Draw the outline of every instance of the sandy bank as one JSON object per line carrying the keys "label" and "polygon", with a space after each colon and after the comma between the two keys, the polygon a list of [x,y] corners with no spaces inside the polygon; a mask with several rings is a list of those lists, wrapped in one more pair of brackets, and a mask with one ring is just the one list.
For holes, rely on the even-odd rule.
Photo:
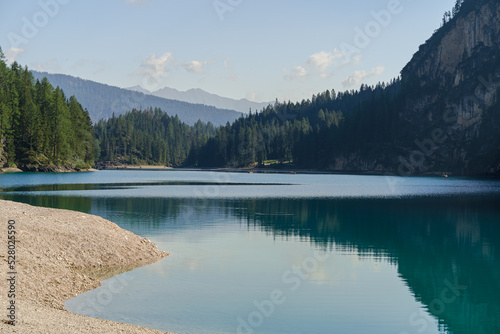
{"label": "sandy bank", "polygon": [[3,173],[17,173],[24,172],[21,169],[15,168],[0,168],[0,174]]}
{"label": "sandy bank", "polygon": [[[71,313],[63,309],[64,301],[77,295],[99,286],[101,280],[118,273],[160,260],[169,254],[158,250],[155,244],[128,231],[123,230],[115,224],[99,217],[72,211],[34,207],[24,204],[0,200],[0,228],[1,238],[0,249],[1,269],[0,290],[1,300],[0,327],[0,333],[49,333],[53,334],[88,333],[165,333],[148,329],[97,319],[89,318]],[[7,298],[10,286],[7,281],[9,269],[7,262],[7,237],[9,220],[15,220],[16,240],[16,326],[6,324],[8,304],[12,298]]]}

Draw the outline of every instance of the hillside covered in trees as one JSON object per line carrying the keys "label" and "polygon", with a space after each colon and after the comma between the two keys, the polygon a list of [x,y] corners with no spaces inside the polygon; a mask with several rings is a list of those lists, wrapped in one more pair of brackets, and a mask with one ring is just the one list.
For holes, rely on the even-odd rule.
{"label": "hillside covered in trees", "polygon": [[172,166],[178,167],[187,164],[190,153],[205,145],[209,137],[213,136],[216,128],[210,123],[206,124],[199,121],[192,127],[180,121],[178,116],[171,117],[157,108],[140,111],[135,109],[123,115],[115,116],[107,120],[101,120],[95,126],[95,132],[99,148],[97,152],[98,161],[105,164],[124,164],[135,165],[142,164]]}
{"label": "hillside covered in trees", "polygon": [[141,93],[99,83],[90,80],[86,80],[67,75],[42,72],[32,71],[33,75],[41,81],[43,78],[47,78],[54,87],[58,86],[62,89],[69,95],[74,95],[85,108],[89,110],[90,116],[94,123],[102,119],[106,119],[110,118],[114,115],[118,116],[134,109],[142,109],[152,107],[161,109],[172,117],[177,115],[180,120],[186,124],[193,125],[199,120],[206,123],[210,122],[216,125],[224,125],[227,121],[234,122],[242,113],[232,110],[222,109],[211,106],[184,102]]}
{"label": "hillside covered in trees", "polygon": [[401,175],[449,173],[467,175],[500,174],[500,168],[500,59],[500,2],[489,0],[457,0],[452,11],[445,13],[442,25],[419,49],[401,72],[401,77],[387,84],[380,84],[375,87],[361,86],[360,90],[335,94],[327,91],[299,103],[278,103],[259,114],[236,121],[233,126],[220,129],[200,152],[199,164],[203,166],[248,166],[269,159],[292,162],[296,167],[318,169],[347,173],[388,173]]}
{"label": "hillside covered in trees", "polygon": [[87,166],[92,164],[96,144],[96,161],[101,164],[147,164],[180,167],[254,167],[286,163],[289,167],[325,170],[346,173],[388,173],[402,175],[448,173],[467,175],[500,174],[500,100],[498,96],[500,89],[500,16],[500,4],[491,0],[458,0],[453,10],[445,14],[442,26],[419,49],[401,72],[401,77],[375,86],[362,85],[360,89],[343,92],[326,91],[301,102],[277,102],[257,113],[242,116],[217,128],[212,123],[194,122],[189,125],[182,122],[182,118],[156,108],[145,109],[135,108],[123,115],[112,114],[111,118],[101,120],[92,128],[88,114],[73,97],[68,100],[59,88],[53,89],[46,79],[35,83],[30,73],[15,63],[9,69],[3,60],[1,64],[0,109],[0,165],[15,166],[35,170],[42,165],[58,166],[62,165]]}
{"label": "hillside covered in trees", "polygon": [[[381,83],[375,86],[362,85],[359,90],[344,92],[326,91],[298,103],[278,102],[256,114],[241,117],[233,123],[218,128],[212,137],[210,132],[200,140],[188,139],[196,145],[185,145],[184,149],[190,148],[184,159],[170,159],[174,166],[227,167],[252,167],[264,165],[270,161],[280,163],[288,162],[290,166],[347,173],[387,173],[403,175],[448,173],[468,175],[500,174],[500,102],[498,98],[500,71],[500,16],[500,4],[490,0],[458,0],[452,11],[445,13],[442,25],[421,47],[401,72],[401,76],[387,84]],[[155,150],[146,147],[147,152]]]}
{"label": "hillside covered in trees", "polygon": [[6,63],[3,53],[0,48],[0,167],[16,167],[29,171],[44,171],[69,170],[87,168],[94,165],[95,144],[92,124],[87,111],[83,109],[75,97],[67,98],[62,90],[58,88],[54,89],[46,79],[36,82],[27,67],[23,68],[15,62],[9,67]]}
{"label": "hillside covered in trees", "polygon": [[[262,166],[269,160],[277,163],[292,162],[296,167],[318,169],[327,169],[332,152],[348,152],[360,148],[366,142],[374,144],[391,140],[396,118],[390,106],[396,106],[396,98],[400,85],[399,81],[395,80],[388,86],[381,84],[376,87],[362,86],[360,91],[342,92],[326,91],[300,103],[281,103],[277,102],[258,113],[241,117],[232,124],[216,128],[211,124],[198,123],[192,128],[180,122],[177,117],[171,118],[159,109],[139,111],[135,110],[124,115],[101,121],[95,127],[101,153],[99,158],[101,162],[127,163],[131,164],[146,163],[156,165],[200,167],[251,167]],[[375,100],[383,103],[373,104]]]}
{"label": "hillside covered in trees", "polygon": [[[374,143],[387,139],[394,121],[392,110],[384,106],[394,105],[399,82],[395,82],[388,88],[383,85],[372,87],[363,86],[360,91],[337,93],[333,91],[326,91],[307,100],[297,103],[277,103],[259,113],[237,120],[233,125],[219,128],[215,136],[209,140],[205,146],[195,153],[199,166],[224,166],[231,167],[262,166],[268,159],[279,163],[290,162],[301,168],[328,169],[332,154],[336,152],[347,152],[358,148],[361,143]],[[375,106],[370,103],[377,98],[385,102]]]}

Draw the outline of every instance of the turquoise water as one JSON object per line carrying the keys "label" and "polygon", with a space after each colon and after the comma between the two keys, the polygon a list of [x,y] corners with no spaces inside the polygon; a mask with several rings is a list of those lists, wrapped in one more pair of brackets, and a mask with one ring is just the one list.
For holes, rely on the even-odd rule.
{"label": "turquoise water", "polygon": [[498,250],[500,246],[500,182],[490,180],[319,175],[251,174],[173,171],[105,171],[93,173],[0,175],[0,197],[32,204],[77,210],[102,216],[137,234],[149,238],[171,255],[162,261],[115,277],[104,282],[103,286],[66,302],[68,310],[82,314],[179,333],[387,333],[403,334],[424,333],[499,333],[500,329],[500,265]]}

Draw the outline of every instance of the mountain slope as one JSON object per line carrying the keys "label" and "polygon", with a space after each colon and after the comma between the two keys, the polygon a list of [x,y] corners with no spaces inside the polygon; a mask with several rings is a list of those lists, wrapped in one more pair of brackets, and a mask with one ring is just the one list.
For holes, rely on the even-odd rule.
{"label": "mountain slope", "polygon": [[219,109],[214,107],[197,104],[191,104],[184,102],[166,99],[103,84],[66,75],[58,74],[52,74],[32,71],[35,79],[42,80],[45,76],[54,87],[58,86],[62,88],[68,97],[74,95],[82,105],[82,106],[88,110],[93,122],[111,117],[113,114],[117,115],[122,114],[133,109],[141,109],[151,107],[158,107],[172,116],[177,114],[180,120],[188,124],[193,125],[196,121],[211,122],[216,125],[223,125],[238,118],[241,114],[232,110]]}
{"label": "mountain slope", "polygon": [[136,86],[125,88],[124,89],[132,91],[138,92],[149,95],[152,95],[151,92],[145,89],[138,85]]}
{"label": "mountain slope", "polygon": [[[498,100],[500,81],[500,2],[490,0],[468,0],[463,3],[459,12],[424,44],[401,72],[403,89],[402,95],[404,100],[401,115],[402,128],[406,136],[413,138],[413,143],[406,150],[408,167],[415,170],[432,169],[447,169],[469,174],[495,173],[500,169],[500,106]],[[425,162],[412,161],[420,159]]]}
{"label": "mountain slope", "polygon": [[201,89],[191,89],[187,91],[181,91],[171,88],[166,87],[154,92],[149,92],[140,86],[136,86],[127,89],[153,95],[159,97],[191,103],[212,106],[223,109],[235,110],[244,113],[248,113],[251,108],[254,111],[260,111],[269,105],[271,103],[263,102],[261,103],[257,102],[253,102],[247,99],[236,100],[219,96],[218,95],[209,93]]}
{"label": "mountain slope", "polygon": [[261,113],[240,119],[233,126],[219,129],[215,137],[209,140],[198,160],[204,166],[223,165],[251,166],[273,160],[281,162],[292,161],[298,167],[330,170],[345,173],[370,173],[408,175],[437,175],[444,174],[471,175],[500,174],[500,68],[500,2],[496,0],[459,0],[452,14],[447,14],[445,23],[419,50],[401,72],[401,78],[373,87],[362,85],[359,91],[338,93],[325,91],[302,103],[274,104]]}

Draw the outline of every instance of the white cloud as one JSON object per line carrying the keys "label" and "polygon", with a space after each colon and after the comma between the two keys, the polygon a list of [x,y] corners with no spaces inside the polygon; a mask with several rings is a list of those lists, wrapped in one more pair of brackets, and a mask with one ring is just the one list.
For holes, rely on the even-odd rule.
{"label": "white cloud", "polygon": [[362,56],[361,54],[355,54],[357,55],[352,55],[349,57],[343,55],[344,59],[338,64],[337,65],[335,69],[337,70],[347,66],[350,65],[357,65],[361,62]]}
{"label": "white cloud", "polygon": [[359,64],[361,60],[362,57],[361,54],[356,55],[354,56],[352,61],[351,62],[356,65],[357,64]]}
{"label": "white cloud", "polygon": [[154,53],[142,60],[139,70],[133,73],[133,74],[141,77],[142,79],[141,86],[150,91],[155,91],[161,88],[163,80],[172,70],[176,68],[176,64],[172,52],[165,52],[162,56],[158,57]]}
{"label": "white cloud", "polygon": [[326,71],[336,60],[343,57],[343,54],[339,50],[335,49],[333,52],[329,52],[323,51],[314,54],[310,56],[307,60],[307,64],[311,67],[316,68],[322,72]]}
{"label": "white cloud", "polygon": [[284,71],[285,73],[284,78],[287,80],[303,79],[307,77],[308,75],[308,71],[302,66],[297,66],[290,70],[285,69]]}
{"label": "white cloud", "polygon": [[195,60],[191,60],[193,61],[186,62],[182,64],[182,67],[187,71],[193,73],[199,74],[203,74],[207,66],[212,64],[211,62],[207,61],[203,61],[203,62]]}
{"label": "white cloud", "polygon": [[295,67],[294,69],[285,71],[285,79],[289,80],[298,79],[296,78],[302,79],[307,76],[318,76],[323,79],[333,76],[335,70],[337,70],[347,65],[360,63],[361,55],[356,55],[350,58],[348,56],[348,50],[342,51],[338,49],[334,49],[332,52],[325,51],[317,52],[308,57],[304,64],[304,65]]}
{"label": "white cloud", "polygon": [[256,93],[257,92],[254,91],[250,92],[246,94],[246,98],[250,101],[256,101]]}
{"label": "white cloud", "polygon": [[386,69],[382,66],[378,66],[374,68],[369,72],[363,71],[356,71],[350,76],[345,80],[342,83],[345,88],[351,87],[360,84],[363,80],[368,78],[371,77],[382,74],[385,70]]}
{"label": "white cloud", "polygon": [[25,52],[25,50],[20,48],[12,47],[6,51],[4,55],[8,63],[11,64],[19,58],[19,56]]}
{"label": "white cloud", "polygon": [[62,72],[62,68],[60,63],[56,58],[52,58],[42,63],[37,63],[33,64],[33,66],[37,71],[53,73],[58,73]]}
{"label": "white cloud", "polygon": [[174,61],[173,59],[173,55],[171,52],[167,52],[162,55],[163,56],[157,57],[155,53],[151,55],[142,61],[141,70],[137,72],[137,74],[157,78],[163,77],[164,75],[168,74],[167,66],[172,65]]}

